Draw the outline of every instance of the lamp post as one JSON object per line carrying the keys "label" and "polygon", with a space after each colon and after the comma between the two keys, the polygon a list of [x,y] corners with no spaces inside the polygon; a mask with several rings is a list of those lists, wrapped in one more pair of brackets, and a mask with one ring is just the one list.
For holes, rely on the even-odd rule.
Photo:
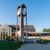
{"label": "lamp post", "polygon": [[17,17],[20,17],[20,28],[19,39],[23,41],[24,39],[24,17],[25,17],[27,13],[27,9],[25,5],[26,4],[21,4],[23,5],[18,5],[17,10]]}

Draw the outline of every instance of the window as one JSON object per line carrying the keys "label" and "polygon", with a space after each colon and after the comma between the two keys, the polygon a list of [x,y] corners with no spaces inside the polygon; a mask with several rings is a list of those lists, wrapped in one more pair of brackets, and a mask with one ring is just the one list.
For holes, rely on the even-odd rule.
{"label": "window", "polygon": [[6,28],[3,28],[3,31],[6,31]]}

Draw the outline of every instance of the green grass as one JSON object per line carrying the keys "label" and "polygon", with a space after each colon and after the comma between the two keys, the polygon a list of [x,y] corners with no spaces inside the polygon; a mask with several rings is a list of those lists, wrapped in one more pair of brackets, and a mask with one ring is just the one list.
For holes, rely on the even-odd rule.
{"label": "green grass", "polygon": [[21,47],[22,42],[18,41],[17,42],[9,41],[0,41],[0,50],[15,50],[19,48],[20,47]]}

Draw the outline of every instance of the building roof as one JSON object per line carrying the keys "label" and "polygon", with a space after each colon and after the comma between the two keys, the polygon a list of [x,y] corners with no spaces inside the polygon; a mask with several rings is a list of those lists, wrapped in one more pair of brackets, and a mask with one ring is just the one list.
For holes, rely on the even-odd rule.
{"label": "building roof", "polygon": [[[27,25],[27,29],[29,30],[36,31],[33,25]],[[9,25],[12,29],[13,30],[11,31],[16,30],[16,25]],[[24,30],[26,30],[26,25],[24,25]],[[18,25],[18,30],[21,30],[19,28],[21,27]]]}

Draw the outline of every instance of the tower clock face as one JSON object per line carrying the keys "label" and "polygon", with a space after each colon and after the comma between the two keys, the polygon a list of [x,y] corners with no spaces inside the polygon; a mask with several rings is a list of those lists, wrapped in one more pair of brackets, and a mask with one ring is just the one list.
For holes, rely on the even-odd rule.
{"label": "tower clock face", "polygon": [[17,10],[17,15],[20,16],[21,15],[26,16],[27,11],[26,13],[26,7],[24,5],[20,5]]}
{"label": "tower clock face", "polygon": [[19,8],[17,12],[18,17],[21,13],[21,8]]}
{"label": "tower clock face", "polygon": [[23,15],[26,15],[26,9],[24,7],[23,11]]}

